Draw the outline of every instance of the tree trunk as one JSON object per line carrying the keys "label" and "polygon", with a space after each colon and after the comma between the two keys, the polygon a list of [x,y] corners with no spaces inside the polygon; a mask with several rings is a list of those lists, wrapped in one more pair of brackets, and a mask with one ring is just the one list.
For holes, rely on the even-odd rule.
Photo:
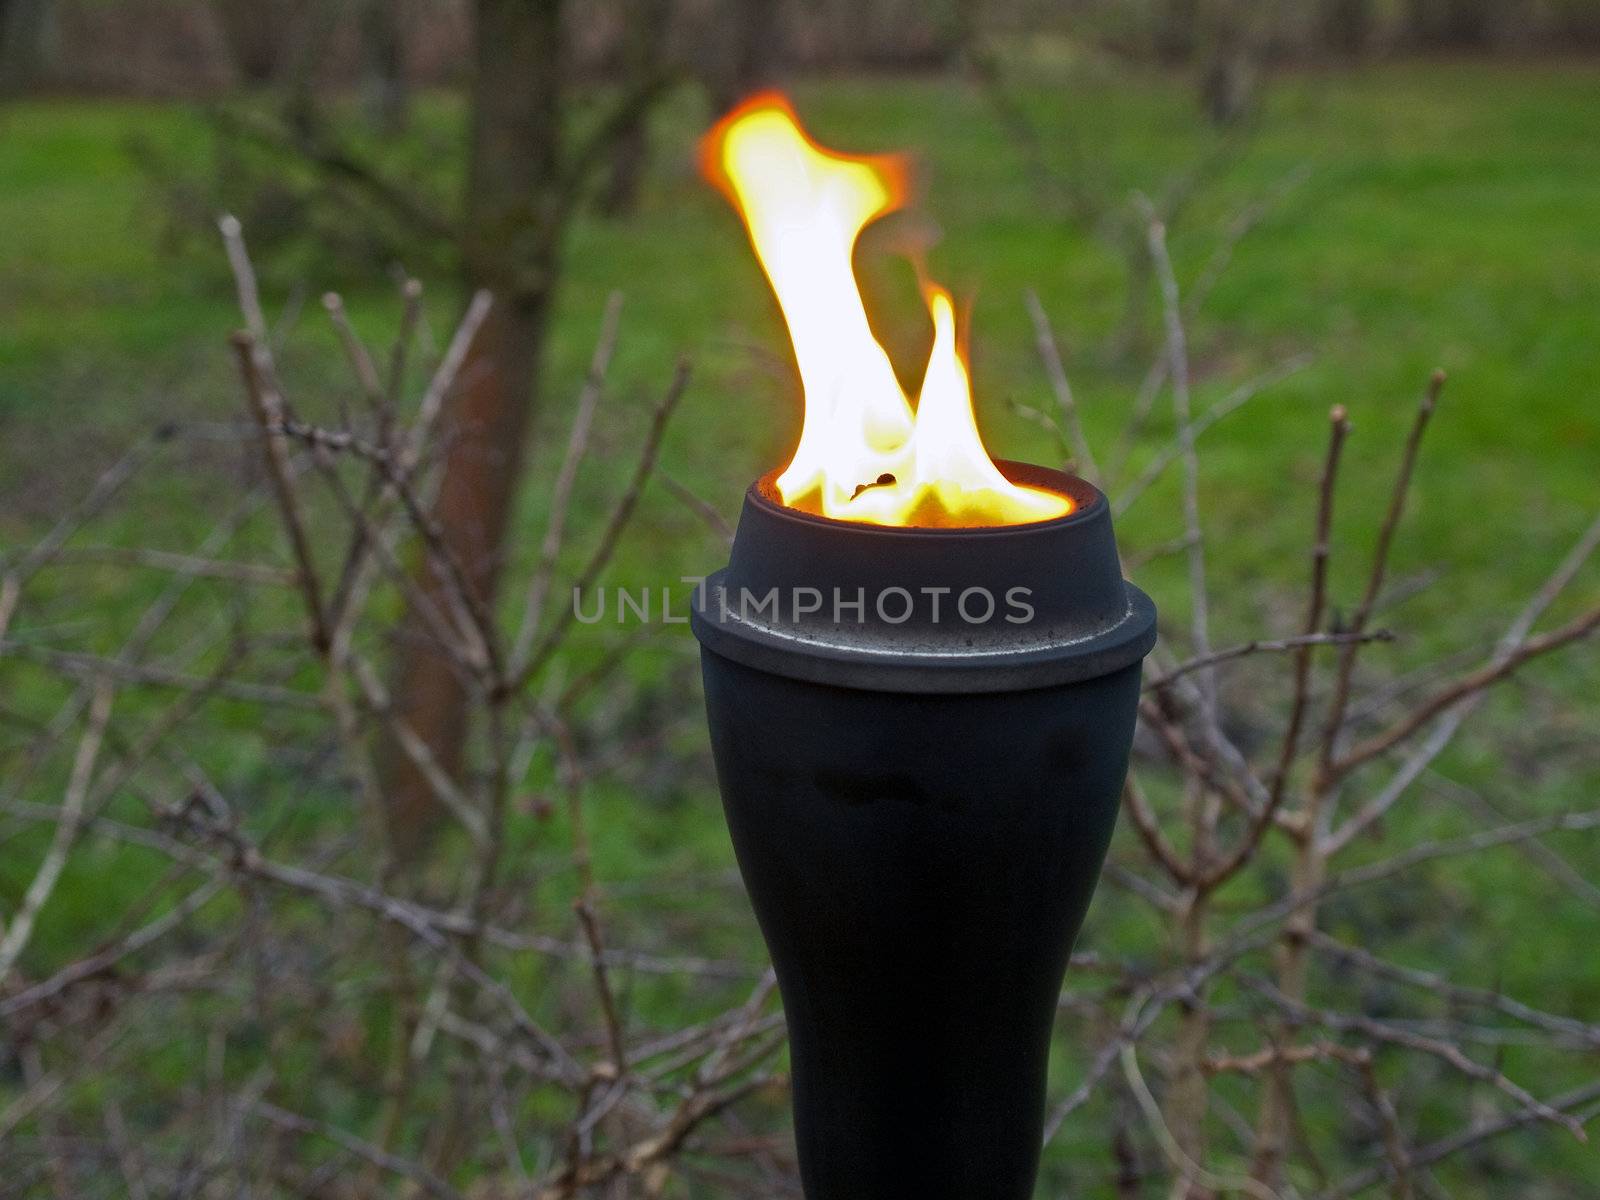
{"label": "tree trunk", "polygon": [[[477,0],[475,62],[462,261],[468,287],[490,289],[495,301],[463,366],[442,430],[448,445],[435,515],[444,538],[484,603],[491,605],[503,564],[505,538],[523,460],[523,443],[534,401],[558,262],[559,241],[553,197],[558,162],[561,102],[561,5],[559,0]],[[459,776],[467,735],[467,683],[452,658],[436,645],[419,615],[412,612],[402,626],[396,707],[448,774]],[[393,851],[400,862],[417,858],[442,807],[425,777],[397,745],[389,745],[381,753]],[[419,579],[426,594],[442,596],[441,584],[424,568]]]}
{"label": "tree trunk", "polygon": [[402,7],[397,0],[365,0],[360,13],[360,34],[362,57],[362,90],[369,121],[383,135],[392,136],[402,132],[407,124],[409,99],[405,65],[405,44]]}
{"label": "tree trunk", "polygon": [[982,0],[953,0],[950,19],[946,28],[944,40],[947,53],[952,64],[959,64],[969,59],[978,49],[982,31]]}
{"label": "tree trunk", "polygon": [[1251,13],[1235,0],[1217,0],[1207,12],[1206,57],[1200,80],[1201,104],[1208,118],[1219,127],[1232,126],[1248,111],[1254,100],[1258,69],[1256,51],[1249,26]]}
{"label": "tree trunk", "polygon": [[[600,198],[600,210],[607,216],[623,216],[634,210],[649,160],[649,111],[642,105],[617,136],[612,148],[609,173]],[[644,80],[658,71],[664,59],[667,35],[672,15],[672,0],[633,0],[629,7],[623,39],[621,68],[624,81]]]}
{"label": "tree trunk", "polygon": [[212,8],[230,56],[241,79],[247,86],[262,86],[277,80],[291,54],[294,31],[299,30],[305,7],[296,0],[214,0]]}
{"label": "tree trunk", "polygon": [[1414,45],[1426,45],[1431,41],[1433,34],[1432,5],[1430,0],[1405,0],[1405,32],[1407,40]]}
{"label": "tree trunk", "polygon": [[1371,41],[1375,23],[1373,0],[1325,0],[1321,18],[1323,39],[1328,48],[1338,55],[1355,58],[1365,53]]}
{"label": "tree trunk", "polygon": [[751,93],[768,82],[777,57],[776,52],[780,37],[779,25],[780,7],[778,0],[727,0],[725,55],[712,71],[711,86],[713,105],[719,112],[726,112]]}
{"label": "tree trunk", "polygon": [[1154,33],[1154,47],[1157,59],[1164,64],[1174,66],[1190,62],[1196,54],[1199,42],[1199,0],[1161,0],[1158,8]]}
{"label": "tree trunk", "polygon": [[51,0],[0,0],[0,94],[20,93],[39,83],[49,73],[54,51],[54,12]]}
{"label": "tree trunk", "polygon": [[1496,0],[1448,0],[1446,6],[1445,43],[1454,47],[1480,49],[1493,45],[1496,20]]}
{"label": "tree trunk", "polygon": [[1427,47],[1450,48],[1481,48],[1491,43],[1495,22],[1495,0],[1408,0],[1408,31],[1414,43]]}

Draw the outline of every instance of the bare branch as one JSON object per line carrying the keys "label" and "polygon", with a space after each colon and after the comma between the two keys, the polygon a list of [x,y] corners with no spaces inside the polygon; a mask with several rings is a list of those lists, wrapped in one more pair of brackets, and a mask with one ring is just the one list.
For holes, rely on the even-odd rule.
{"label": "bare branch", "polygon": [[[1470,1128],[1409,1151],[1407,1158],[1413,1168],[1426,1167],[1503,1135],[1526,1127],[1544,1119],[1543,1115],[1534,1109],[1523,1108],[1490,1120],[1475,1121]],[[1580,1110],[1571,1118],[1586,1125],[1600,1115],[1600,1106],[1594,1103],[1600,1096],[1600,1083],[1592,1083],[1546,1100],[1548,1108],[1564,1113]],[[1319,1200],[1345,1200],[1383,1181],[1393,1170],[1392,1164],[1371,1166],[1355,1173],[1320,1195]]]}
{"label": "bare branch", "polygon": [[1244,1192],[1263,1200],[1281,1200],[1279,1193],[1247,1176],[1221,1175],[1196,1162],[1188,1155],[1169,1129],[1159,1106],[1144,1079],[1138,1064],[1137,1051],[1134,1043],[1126,1042],[1120,1046],[1119,1055],[1125,1076],[1154,1135],[1163,1152],[1183,1176],[1207,1188],[1221,1192]]}
{"label": "bare branch", "polygon": [[53,999],[71,987],[106,971],[120,961],[149,947],[174,930],[218,895],[226,884],[220,876],[215,877],[197,887],[161,916],[86,958],[75,961],[48,978],[0,1001],[0,1017],[9,1018],[30,1007]]}
{"label": "bare branch", "polygon": [[402,477],[407,477],[414,468],[430,438],[445,401],[455,386],[469,351],[493,303],[491,293],[481,289],[475,292],[420,400],[399,464]]}
{"label": "bare branch", "polygon": [[423,287],[420,281],[414,278],[407,278],[401,286],[402,312],[401,323],[391,350],[387,383],[383,392],[380,410],[380,434],[386,445],[389,440],[389,425],[398,410],[405,387],[409,353],[421,320]]}
{"label": "bare branch", "polygon": [[1432,861],[1472,854],[1500,846],[1511,845],[1554,832],[1585,832],[1600,828],[1600,811],[1561,813],[1454,838],[1418,843],[1391,857],[1333,874],[1313,889],[1292,894],[1255,911],[1239,921],[1218,954],[1224,957],[1250,947],[1255,936],[1290,914],[1316,905],[1332,894],[1381,882]]}
{"label": "bare branch", "polygon": [[582,194],[596,168],[602,164],[620,136],[643,117],[682,78],[676,69],[660,67],[633,81],[588,136],[571,150],[556,189],[558,207],[568,212]]}
{"label": "bare branch", "polygon": [[1299,650],[1306,647],[1341,645],[1355,638],[1364,641],[1393,641],[1396,636],[1392,630],[1381,629],[1356,635],[1344,633],[1311,633],[1276,639],[1257,639],[1215,652],[1203,659],[1189,659],[1144,682],[1143,687],[1146,691],[1164,688],[1183,676],[1197,671],[1210,670],[1233,661],[1258,654],[1274,654]]}
{"label": "bare branch", "polygon": [[202,578],[281,587],[299,587],[298,572],[269,564],[210,558],[143,547],[97,545],[62,549],[55,557],[61,565],[81,563],[127,565],[180,573],[196,579]]}
{"label": "bare branch", "polygon": [[1240,243],[1289,195],[1306,181],[1312,174],[1310,164],[1302,163],[1294,168],[1260,196],[1240,210],[1229,222],[1217,246],[1189,289],[1186,310],[1191,317],[1197,312],[1225,273]]}
{"label": "bare branch", "polygon": [[[1191,635],[1195,656],[1204,657],[1210,653],[1208,592],[1198,493],[1199,466],[1195,448],[1195,430],[1191,413],[1188,350],[1178,286],[1167,249],[1165,225],[1147,199],[1140,198],[1147,224],[1147,241],[1161,287],[1166,329],[1166,347],[1181,460],[1184,468],[1183,495],[1184,534],[1189,568]],[[1200,689],[1202,704],[1208,725],[1215,723],[1216,690],[1211,680],[1203,680]]]}
{"label": "bare branch", "polygon": [[261,344],[251,335],[241,331],[232,339],[251,412],[260,428],[264,460],[296,565],[310,625],[313,644],[319,654],[325,654],[332,644],[319,577],[300,507],[290,479],[287,450],[280,430],[283,417],[279,401],[269,382],[270,369],[258,353]]}
{"label": "bare branch", "polygon": [[1130,508],[1182,453],[1185,440],[1195,441],[1219,422],[1271,387],[1302,370],[1311,360],[1309,356],[1300,356],[1290,359],[1240,386],[1212,405],[1192,423],[1186,436],[1182,434],[1156,454],[1135,479],[1125,486],[1117,489],[1112,504],[1113,516],[1120,516]]}
{"label": "bare branch", "polygon": [[1358,744],[1332,765],[1335,774],[1344,775],[1399,744],[1436,717],[1508,677],[1529,661],[1587,637],[1600,625],[1600,605],[1596,605],[1560,628],[1523,641],[1510,653],[1499,655],[1484,666],[1440,690],[1387,730]]}
{"label": "bare branch", "polygon": [[369,352],[352,325],[338,292],[329,291],[323,295],[322,302],[369,406],[375,412],[380,411],[384,398],[383,388]]}
{"label": "bare branch", "polygon": [[351,148],[335,142],[325,127],[305,128],[292,134],[273,122],[255,114],[234,110],[216,110],[214,118],[220,126],[268,149],[305,160],[329,178],[351,185],[415,232],[431,239],[453,242],[458,235],[453,222],[416,197],[416,192],[384,174],[373,164],[361,159]]}
{"label": "bare branch", "polygon": [[[41,539],[25,552],[6,564],[2,573],[7,581],[15,580],[14,586],[20,588],[35,573],[54,559],[74,534],[103,510],[122,488],[158,451],[166,435],[164,431],[153,437],[142,439],[99,475],[88,494],[64,514]],[[4,635],[6,624],[4,609],[0,607],[0,636]]]}
{"label": "bare branch", "polygon": [[[1327,854],[1337,853],[1384,816],[1447,746],[1486,692],[1481,690],[1462,700],[1443,714],[1426,739],[1407,758],[1384,788],[1327,838]],[[1536,621],[1565,589],[1600,543],[1600,513],[1595,518],[1554,571],[1513,621],[1499,642],[1491,662],[1502,661],[1515,654]]]}
{"label": "bare branch", "polygon": [[597,917],[588,898],[580,896],[573,904],[590,949],[591,965],[597,995],[600,1001],[611,1057],[610,1070],[617,1077],[627,1075],[628,1059],[625,1036],[604,954],[604,944]]}
{"label": "bare branch", "polygon": [[314,710],[321,707],[317,697],[308,691],[230,678],[224,679],[185,673],[171,668],[76,652],[55,650],[18,641],[0,642],[0,650],[44,664],[59,671],[88,680],[103,678],[125,685],[143,685],[191,693],[213,695],[270,706]]}
{"label": "bare branch", "polygon": [[663,487],[701,520],[708,528],[725,542],[731,543],[734,535],[734,529],[716,508],[670,475],[658,471],[658,477]]}
{"label": "bare branch", "polygon": [[387,690],[370,664],[356,657],[351,663],[353,677],[360,687],[368,708],[379,715],[408,758],[419,771],[442,806],[462,825],[474,842],[481,845],[487,840],[488,832],[484,816],[461,791],[434,756],[427,744],[393,706]]}
{"label": "bare branch", "polygon": [[[1390,503],[1381,527],[1365,591],[1348,628],[1357,633],[1363,630],[1381,590],[1395,533],[1402,518],[1423,436],[1436,406],[1446,377],[1442,371],[1435,371],[1421,400],[1405,446],[1391,495]],[[1319,774],[1328,775],[1343,725],[1359,643],[1346,646],[1340,657],[1322,739],[1318,763]]]}
{"label": "bare branch", "polygon": [[1370,1039],[1422,1052],[1439,1059],[1467,1077],[1491,1086],[1549,1122],[1566,1127],[1581,1143],[1588,1140],[1581,1122],[1540,1100],[1499,1071],[1477,1062],[1452,1043],[1429,1037],[1359,1014],[1348,1014],[1306,1005],[1287,997],[1264,981],[1243,977],[1251,987],[1290,1013],[1295,1020],[1313,1022],[1335,1030],[1354,1032]]}
{"label": "bare branch", "polygon": [[1441,974],[1390,962],[1361,947],[1348,945],[1316,929],[1309,936],[1313,948],[1376,976],[1420,989],[1453,1004],[1489,1008],[1581,1045],[1600,1047],[1600,1025],[1592,1025],[1573,1018],[1551,1014],[1522,1003],[1497,991],[1460,986]]}
{"label": "bare branch", "polygon": [[1123,804],[1153,859],[1180,885],[1185,885],[1192,881],[1194,872],[1165,837],[1160,827],[1160,823],[1140,785],[1137,776],[1130,770],[1123,789]]}
{"label": "bare branch", "polygon": [[1081,419],[1053,330],[1036,292],[1030,289],[1025,292],[1025,300],[1035,332],[1036,349],[1044,365],[1062,415],[1063,424],[1071,440],[1078,474],[1094,483],[1100,482],[1100,472],[1082,425]]}
{"label": "bare branch", "polygon": [[230,268],[235,281],[239,308],[246,321],[246,330],[256,345],[270,349],[270,329],[261,304],[256,274],[243,239],[241,222],[231,214],[224,214],[218,222]]}
{"label": "bare branch", "polygon": [[54,836],[16,912],[0,937],[0,982],[7,977],[30,940],[36,919],[53,892],[81,829],[84,806],[112,707],[113,690],[108,681],[101,679],[95,685],[87,725],[79,742],[58,817]]}
{"label": "bare branch", "polygon": [[[1247,861],[1272,823],[1287,794],[1289,776],[1299,748],[1299,736],[1309,701],[1312,657],[1316,643],[1302,642],[1296,654],[1293,698],[1267,802],[1228,857],[1206,873],[1205,883],[1214,887],[1227,879]],[[1319,485],[1319,496],[1312,553],[1310,594],[1304,628],[1306,638],[1315,634],[1321,625],[1326,601],[1326,582],[1335,491],[1342,451],[1350,427],[1345,406],[1337,405],[1331,410],[1329,442]]]}
{"label": "bare branch", "polygon": [[579,467],[586,453],[593,417],[602,396],[620,325],[622,294],[614,290],[608,299],[584,384],[579,396],[563,459],[557,474],[539,560],[530,580],[521,622],[509,662],[509,675],[517,678],[524,670],[541,620],[548,591],[553,579],[564,535],[567,512]]}
{"label": "bare branch", "polygon": [[463,1200],[461,1194],[432,1172],[412,1161],[390,1153],[381,1148],[329,1123],[289,1112],[259,1099],[250,1104],[250,1111],[271,1124],[293,1133],[321,1138],[333,1143],[348,1153],[382,1170],[408,1179],[437,1200]]}
{"label": "bare branch", "polygon": [[[690,370],[687,361],[680,360],[673,379],[654,413],[629,486],[619,501],[592,555],[574,585],[575,592],[582,592],[591,587],[607,565],[621,535],[628,523],[654,467],[667,424],[688,385]],[[574,616],[572,606],[562,606],[560,614],[548,632],[530,650],[527,664],[511,678],[508,690],[517,691],[538,674],[550,657],[558,648]]]}

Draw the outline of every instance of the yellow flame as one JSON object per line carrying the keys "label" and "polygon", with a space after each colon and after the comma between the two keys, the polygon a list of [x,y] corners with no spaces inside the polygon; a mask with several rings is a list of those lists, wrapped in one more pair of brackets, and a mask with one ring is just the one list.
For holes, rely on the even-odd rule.
{"label": "yellow flame", "polygon": [[804,418],[798,447],[776,484],[785,505],[837,519],[886,525],[960,527],[1026,523],[1059,517],[1073,510],[1069,497],[1010,483],[983,448],[973,413],[969,374],[958,349],[953,305],[948,292],[932,286],[926,295],[936,333],[915,413],[900,386],[887,355],[871,331],[851,265],[855,242],[867,224],[904,203],[904,174],[898,159],[843,156],[823,149],[807,136],[784,97],[771,92],[750,99],[716,125],[702,144],[703,168],[740,212],[787,323],[803,386]]}

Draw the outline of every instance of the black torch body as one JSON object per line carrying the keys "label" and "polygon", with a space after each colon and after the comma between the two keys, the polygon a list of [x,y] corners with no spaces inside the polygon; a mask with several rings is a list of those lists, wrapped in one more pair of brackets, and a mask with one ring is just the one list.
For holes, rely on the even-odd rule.
{"label": "black torch body", "polygon": [[1143,658],[1155,636],[1150,601],[1121,579],[1105,498],[1084,482],[1040,469],[1001,464],[1018,481],[1067,491],[1078,505],[1070,516],[1034,525],[964,530],[886,529],[827,521],[782,508],[760,484],[748,496],[728,568],[706,582],[694,609],[714,755],[734,852],[777,973],[790,1039],[797,1148],[807,1200],[1024,1200],[1032,1194],[1040,1150],[1050,1035],[1061,983],[1112,833],[1132,738]]}

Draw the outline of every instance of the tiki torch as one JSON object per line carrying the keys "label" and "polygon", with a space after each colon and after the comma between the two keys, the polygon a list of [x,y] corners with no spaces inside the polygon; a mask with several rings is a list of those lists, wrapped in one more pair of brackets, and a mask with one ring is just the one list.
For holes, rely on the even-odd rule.
{"label": "tiki torch", "polygon": [[1020,1200],[1031,1195],[1040,1151],[1049,1038],[1061,982],[1111,836],[1133,732],[1142,660],[1155,639],[1154,606],[1122,577],[1106,498],[1087,481],[1044,468],[990,460],[978,436],[948,295],[930,288],[933,349],[916,406],[911,406],[866,323],[849,262],[856,233],[902,194],[893,161],[834,155],[809,140],[780,96],[749,101],[707,135],[706,168],[740,209],[789,327],[806,393],[806,419],[793,461],[749,488],[727,565],[697,589],[693,614],[720,790],[739,867],[775,967],[790,1037],[796,1141],[808,1200]]}

